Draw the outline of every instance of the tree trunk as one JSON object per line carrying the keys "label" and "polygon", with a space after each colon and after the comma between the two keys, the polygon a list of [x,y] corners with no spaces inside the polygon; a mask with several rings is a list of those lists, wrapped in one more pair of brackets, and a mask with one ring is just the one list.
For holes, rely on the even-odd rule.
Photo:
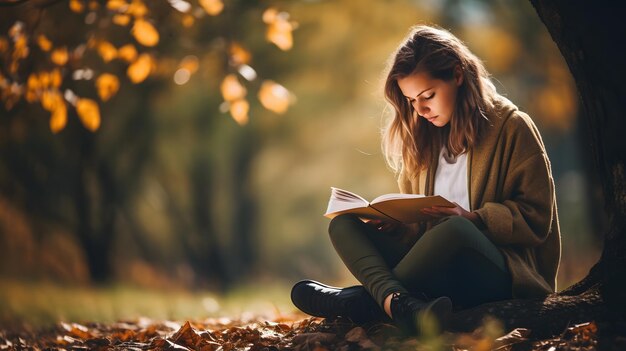
{"label": "tree trunk", "polygon": [[626,121],[623,104],[626,100],[626,47],[623,43],[626,36],[626,23],[614,3],[608,0],[594,1],[592,5],[583,0],[530,0],[562,53],[575,79],[582,103],[588,134],[591,138],[596,169],[603,188],[606,212],[609,219],[609,228],[605,235],[603,252],[599,261],[582,281],[559,293],[550,295],[544,299],[507,301],[483,305],[471,310],[463,311],[454,316],[452,330],[471,330],[480,324],[484,315],[491,315],[502,320],[507,328],[524,327],[531,329],[536,337],[561,333],[568,325],[584,322],[595,321],[610,327],[618,320],[623,321],[626,316],[626,149]]}
{"label": "tree trunk", "polygon": [[106,282],[110,277],[111,273],[110,250],[113,238],[112,229],[114,221],[115,211],[113,199],[115,195],[114,186],[109,178],[109,173],[97,168],[94,153],[94,136],[88,131],[80,130],[81,148],[76,187],[77,187],[75,205],[78,223],[78,236],[86,256],[88,268],[92,280],[97,283]]}
{"label": "tree trunk", "polygon": [[199,152],[200,156],[195,158],[190,171],[190,180],[192,193],[193,219],[194,226],[192,232],[186,233],[185,250],[197,275],[196,284],[208,281],[218,286],[222,292],[228,290],[235,279],[229,273],[229,268],[225,263],[223,246],[220,242],[212,213],[215,201],[211,188],[213,177],[209,156]]}
{"label": "tree trunk", "polygon": [[258,146],[254,131],[244,127],[239,133],[233,156],[234,165],[233,170],[233,174],[232,195],[234,200],[233,217],[233,226],[232,231],[233,239],[231,242],[231,254],[238,258],[233,262],[235,264],[234,272],[240,280],[243,280],[251,274],[255,273],[254,268],[257,260],[257,256],[256,252],[258,248],[256,240],[256,215],[257,211],[255,199],[251,187],[252,163]]}
{"label": "tree trunk", "polygon": [[556,0],[531,0],[540,17],[545,24],[564,57],[574,77],[582,101],[583,115],[587,122],[588,132],[591,137],[596,168],[604,191],[606,212],[609,219],[609,229],[606,233],[603,254],[595,270],[577,287],[568,292],[581,291],[583,287],[589,287],[598,281],[603,287],[603,292],[610,307],[619,307],[623,312],[624,282],[622,278],[626,277],[626,168],[626,139],[622,134],[626,129],[623,104],[626,99],[626,88],[624,84],[626,77],[626,47],[622,44],[626,34],[626,25],[622,18],[622,14],[612,1],[607,0],[595,1],[593,5],[581,0],[570,1]]}

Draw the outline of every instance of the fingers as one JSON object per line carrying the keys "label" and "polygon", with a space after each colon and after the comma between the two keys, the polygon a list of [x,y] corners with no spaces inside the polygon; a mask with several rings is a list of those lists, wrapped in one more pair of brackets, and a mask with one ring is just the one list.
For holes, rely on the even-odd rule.
{"label": "fingers", "polygon": [[376,229],[380,230],[384,223],[382,220],[378,219],[371,219],[367,221],[367,224],[375,228]]}
{"label": "fingers", "polygon": [[395,222],[378,219],[371,219],[367,221],[367,223],[376,229],[383,232],[387,232],[392,231],[396,229],[398,225],[399,224]]}
{"label": "fingers", "polygon": [[397,224],[396,223],[386,222],[387,223],[383,223],[379,228],[379,230],[384,231],[394,231],[397,226]]}
{"label": "fingers", "polygon": [[369,219],[366,223],[369,225],[374,226],[372,227],[378,228],[382,223],[382,221],[378,219]]}
{"label": "fingers", "polygon": [[421,213],[431,216],[435,218],[440,218],[457,214],[457,207],[454,208],[438,206],[432,206],[434,207],[426,208],[422,209]]}

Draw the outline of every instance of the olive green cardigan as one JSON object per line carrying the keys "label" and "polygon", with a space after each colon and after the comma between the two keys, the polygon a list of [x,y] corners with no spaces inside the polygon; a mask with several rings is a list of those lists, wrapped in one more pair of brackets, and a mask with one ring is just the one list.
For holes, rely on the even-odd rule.
{"label": "olive green cardigan", "polygon": [[[560,260],[561,244],[554,185],[550,165],[543,142],[535,125],[528,115],[520,111],[507,99],[501,97],[496,100],[493,110],[486,113],[491,125],[476,146],[468,154],[468,184],[471,210],[478,214],[486,226],[485,234],[503,253],[512,277],[512,291],[515,298],[529,298],[543,296],[556,290],[556,276]],[[412,179],[408,178],[405,172],[401,172],[398,181],[400,190],[405,193],[418,193],[432,195],[434,190],[434,178],[437,165],[437,157],[433,157],[433,166]],[[414,232],[415,239],[432,224]],[[439,150],[435,150],[435,155],[439,155]]]}

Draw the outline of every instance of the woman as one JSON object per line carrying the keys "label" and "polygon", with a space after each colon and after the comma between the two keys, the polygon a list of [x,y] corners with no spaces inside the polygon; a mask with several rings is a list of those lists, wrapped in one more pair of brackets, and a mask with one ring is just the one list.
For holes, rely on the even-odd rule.
{"label": "woman", "polygon": [[433,220],[414,226],[401,226],[376,220],[365,222],[351,215],[334,217],[329,226],[330,238],[338,254],[351,272],[364,285],[340,289],[309,280],[299,282],[292,289],[292,301],[301,310],[312,315],[326,318],[342,316],[361,322],[390,319],[406,332],[419,333],[420,321],[426,316],[434,317],[444,326],[452,310],[505,299],[539,297],[555,291],[560,254],[560,236],[554,187],[549,161],[540,135],[532,120],[509,101],[497,93],[481,61],[457,38],[447,31],[427,26],[416,26],[391,57],[385,87],[385,97],[395,113],[386,126],[382,145],[388,162],[397,173],[401,192],[441,195],[455,203],[455,208],[435,207],[424,210]]}

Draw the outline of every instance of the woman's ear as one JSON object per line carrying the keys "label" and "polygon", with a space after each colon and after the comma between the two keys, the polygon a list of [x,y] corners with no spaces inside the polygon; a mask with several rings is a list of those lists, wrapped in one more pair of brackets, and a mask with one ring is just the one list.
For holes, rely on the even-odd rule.
{"label": "woman's ear", "polygon": [[463,80],[464,78],[462,69],[460,65],[456,65],[454,69],[454,76],[455,82],[458,88],[463,82]]}

